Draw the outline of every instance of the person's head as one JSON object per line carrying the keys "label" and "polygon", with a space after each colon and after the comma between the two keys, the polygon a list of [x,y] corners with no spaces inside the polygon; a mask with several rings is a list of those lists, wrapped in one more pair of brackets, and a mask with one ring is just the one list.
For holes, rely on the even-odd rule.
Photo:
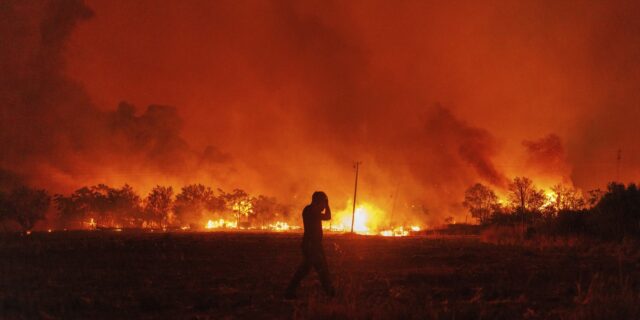
{"label": "person's head", "polygon": [[311,205],[316,206],[320,208],[324,208],[326,205],[328,201],[328,197],[327,196],[324,192],[320,191],[317,191],[313,193],[312,198]]}

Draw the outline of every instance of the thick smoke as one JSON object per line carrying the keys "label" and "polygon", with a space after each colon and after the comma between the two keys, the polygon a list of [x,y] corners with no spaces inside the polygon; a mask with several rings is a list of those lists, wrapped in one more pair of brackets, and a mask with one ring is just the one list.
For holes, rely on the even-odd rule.
{"label": "thick smoke", "polygon": [[528,166],[534,173],[536,177],[542,177],[550,179],[562,179],[562,182],[572,184],[570,176],[572,170],[567,162],[564,148],[560,137],[554,134],[550,134],[537,140],[525,140],[522,143],[526,151],[527,158],[526,162]]}
{"label": "thick smoke", "polygon": [[[0,4],[0,39],[12,45],[0,45],[0,106],[2,114],[0,177],[6,183],[20,181],[65,192],[90,183],[131,184],[143,192],[157,184],[179,185],[195,182],[275,196],[295,206],[305,203],[313,190],[327,190],[335,206],[344,206],[353,194],[353,161],[362,160],[359,198],[372,203],[400,219],[439,221],[446,216],[462,216],[461,199],[465,188],[479,181],[501,190],[511,177],[525,174],[545,187],[557,182],[573,183],[585,190],[601,186],[614,177],[617,149],[622,149],[621,177],[626,180],[638,179],[638,125],[640,29],[637,2],[616,1],[573,4],[554,1],[500,2],[295,2],[184,1],[167,3],[143,1],[56,1],[38,2],[6,1]],[[531,139],[555,132],[540,140]],[[138,110],[133,105],[150,107]]]}
{"label": "thick smoke", "polygon": [[99,114],[90,107],[89,99],[79,85],[66,79],[63,73],[64,69],[63,48],[70,34],[77,22],[91,17],[92,11],[79,2],[75,1],[41,3],[11,1],[3,3],[0,9],[2,19],[2,37],[6,43],[0,47],[0,58],[3,76],[0,88],[0,98],[2,110],[2,159],[0,159],[3,171],[11,172],[16,177],[38,180],[37,175],[46,175],[45,171],[48,163],[62,171],[74,169],[68,158],[76,150],[86,148],[93,139],[93,130],[89,123],[98,120]]}
{"label": "thick smoke", "polygon": [[80,0],[42,2],[5,2],[0,8],[3,19],[2,34],[10,45],[1,46],[0,57],[4,74],[0,94],[0,103],[2,107],[2,157],[0,161],[2,185],[6,187],[21,183],[51,188],[56,192],[69,191],[86,184],[105,182],[112,183],[165,181],[176,182],[193,179],[186,169],[194,170],[194,166],[214,170],[215,164],[226,161],[226,155],[210,145],[204,152],[195,152],[181,136],[183,121],[175,108],[151,104],[142,115],[136,115],[135,106],[122,102],[115,111],[102,111],[94,106],[81,84],[71,80],[65,74],[65,49],[70,35],[78,23],[91,18],[94,13]]}

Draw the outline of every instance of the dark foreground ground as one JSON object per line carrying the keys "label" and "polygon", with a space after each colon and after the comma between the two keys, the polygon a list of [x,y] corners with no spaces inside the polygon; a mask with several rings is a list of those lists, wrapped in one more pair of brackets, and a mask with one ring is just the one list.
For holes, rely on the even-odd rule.
{"label": "dark foreground ground", "polygon": [[640,302],[638,295],[640,270],[637,252],[633,246],[585,244],[545,248],[529,245],[499,245],[483,243],[479,239],[449,238],[396,238],[329,236],[324,243],[338,293],[334,299],[324,297],[314,273],[305,281],[296,301],[282,300],[282,293],[299,260],[299,234],[163,233],[93,232],[54,232],[28,235],[0,235],[0,318],[84,319],[123,318],[217,319],[224,318],[388,318],[487,319],[589,318],[629,319],[638,318]]}

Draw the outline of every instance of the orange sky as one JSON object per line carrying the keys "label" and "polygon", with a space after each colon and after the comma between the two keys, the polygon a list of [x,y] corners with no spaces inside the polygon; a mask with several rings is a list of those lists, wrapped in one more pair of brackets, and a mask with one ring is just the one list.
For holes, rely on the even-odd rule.
{"label": "orange sky", "polygon": [[[388,203],[395,190],[407,203],[422,202],[433,211],[457,214],[464,189],[478,180],[500,189],[502,180],[526,174],[543,185],[559,182],[572,183],[586,190],[602,186],[616,177],[616,151],[622,149],[620,181],[637,181],[640,174],[637,125],[640,118],[640,6],[635,1],[480,1],[159,1],[86,1],[94,16],[81,18],[82,1],[72,0],[58,8],[53,5],[32,9],[18,3],[15,16],[2,24],[2,32],[15,37],[18,49],[2,51],[8,66],[21,80],[33,64],[17,62],[19,55],[34,60],[60,57],[38,65],[59,65],[52,82],[79,86],[65,90],[56,85],[2,87],[7,91],[46,92],[47,112],[14,115],[11,94],[0,95],[11,119],[43,118],[38,127],[59,126],[57,119],[75,118],[78,137],[91,130],[92,139],[109,142],[79,142],[63,130],[51,129],[47,151],[26,152],[11,141],[35,144],[21,125],[11,125],[2,139],[10,147],[1,168],[37,183],[67,190],[79,183],[131,183],[144,189],[156,183],[184,183],[200,181],[229,188],[235,186],[285,199],[305,198],[316,189],[325,189],[341,203],[350,198],[353,176],[352,161],[363,160],[363,197]],[[160,121],[143,111],[151,104],[175,106],[168,132],[148,138],[147,128],[167,128],[164,110]],[[111,114],[122,100],[138,107],[135,116],[122,114],[115,126]],[[52,43],[37,40],[45,33],[42,22],[51,20]],[[25,35],[15,35],[15,26],[27,24]],[[24,166],[14,164],[19,154],[30,160]],[[213,156],[202,156],[206,146],[213,146]],[[20,102],[37,109],[41,102]],[[539,148],[526,148],[522,141],[529,141]],[[559,141],[558,145],[544,145],[545,141]],[[557,140],[540,140],[553,134]]]}

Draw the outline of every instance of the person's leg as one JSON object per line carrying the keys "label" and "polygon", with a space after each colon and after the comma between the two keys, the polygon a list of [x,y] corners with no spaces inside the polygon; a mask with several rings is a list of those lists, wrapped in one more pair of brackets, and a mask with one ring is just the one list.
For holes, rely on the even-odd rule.
{"label": "person's leg", "polygon": [[319,276],[322,285],[325,292],[330,296],[335,296],[335,290],[331,282],[330,275],[328,268],[328,266],[324,252],[322,248],[321,248],[314,254],[313,265]]}
{"label": "person's leg", "polygon": [[306,254],[305,254],[302,262],[297,269],[288,286],[285,295],[288,297],[295,297],[295,293],[300,283],[308,273],[310,270],[312,265],[309,260]]}

